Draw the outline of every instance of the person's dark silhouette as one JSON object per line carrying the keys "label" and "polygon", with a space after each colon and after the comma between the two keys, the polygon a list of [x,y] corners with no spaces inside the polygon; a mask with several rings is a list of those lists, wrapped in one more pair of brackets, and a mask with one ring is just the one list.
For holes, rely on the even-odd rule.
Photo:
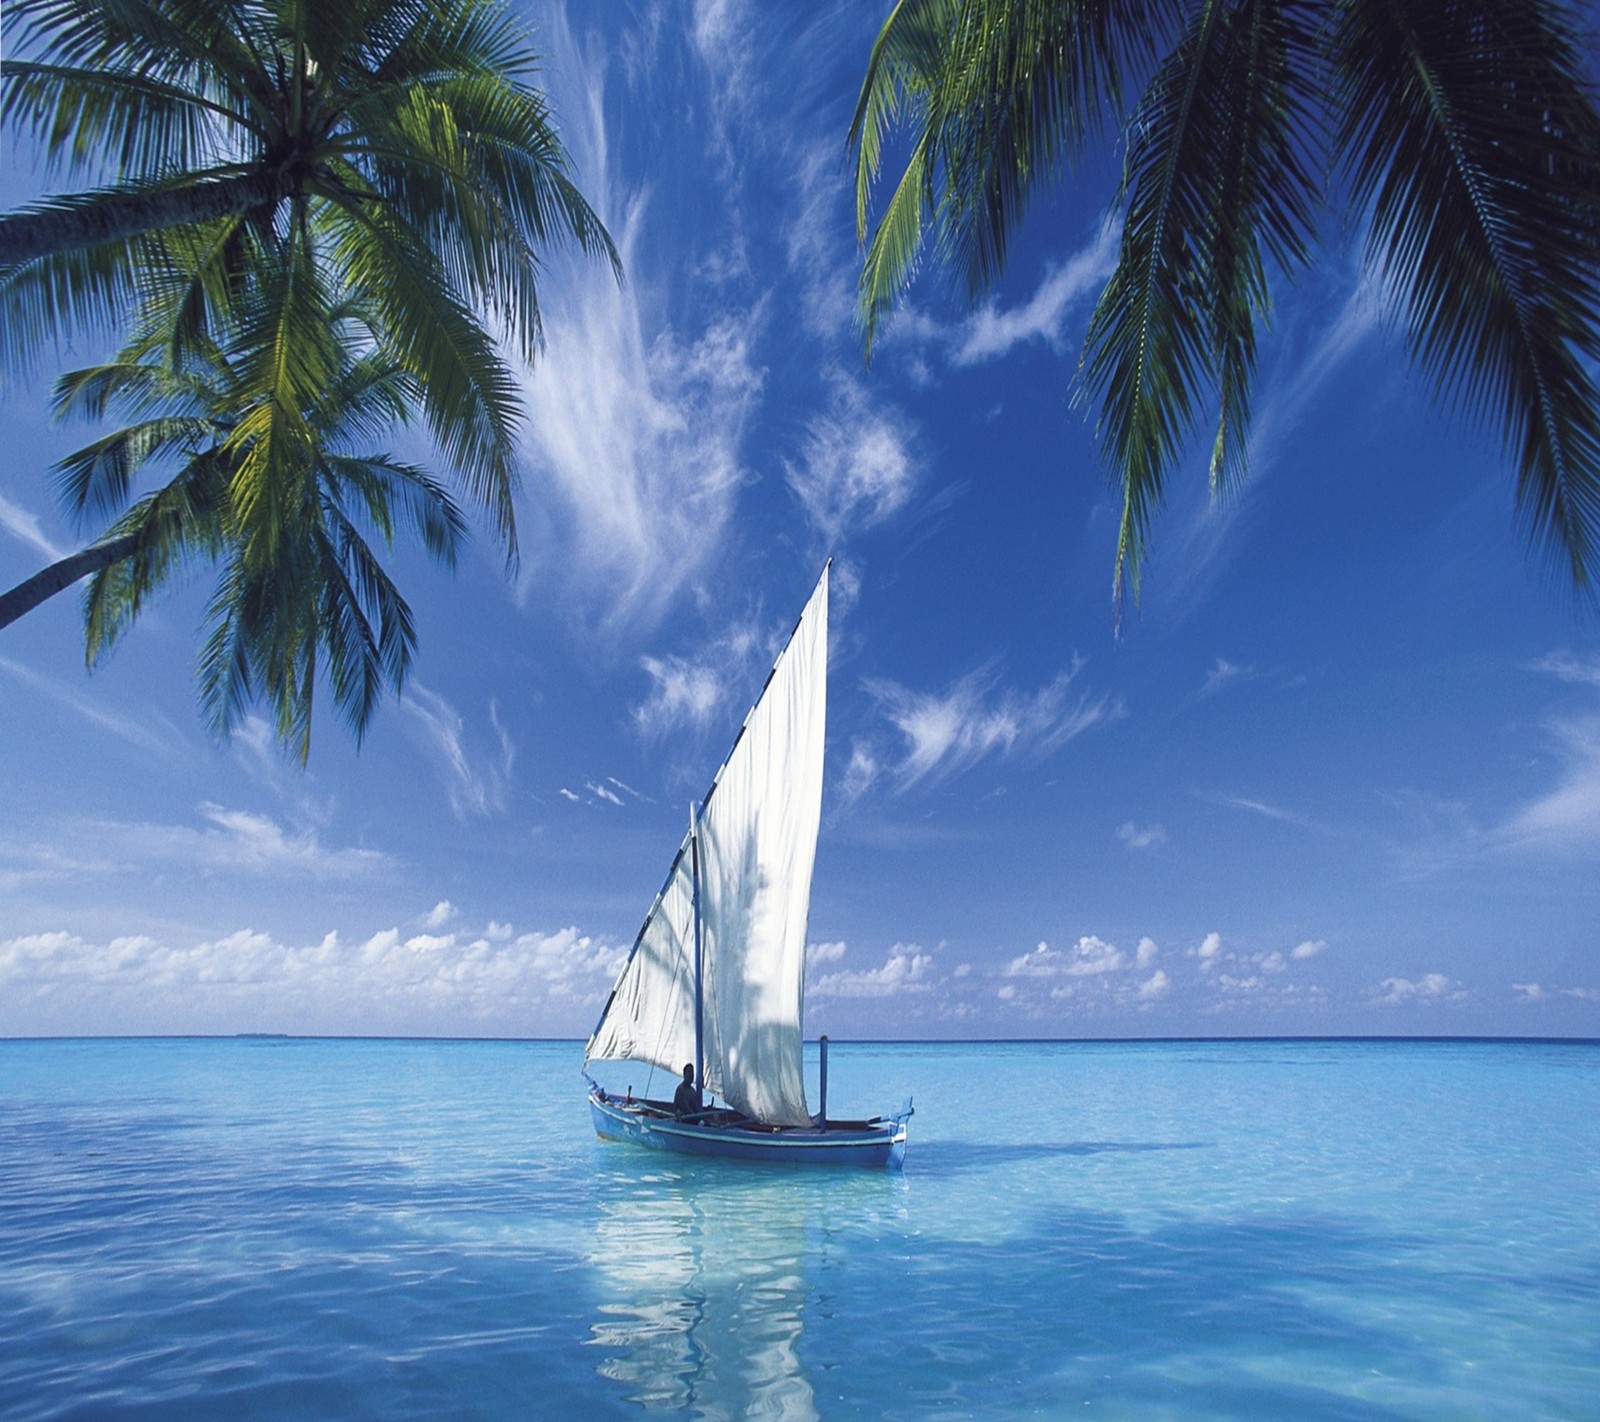
{"label": "person's dark silhouette", "polygon": [[701,1094],[695,1082],[695,1069],[693,1063],[687,1063],[683,1069],[683,1080],[677,1087],[673,1101],[674,1110],[677,1116],[682,1117],[700,1112],[703,1108]]}

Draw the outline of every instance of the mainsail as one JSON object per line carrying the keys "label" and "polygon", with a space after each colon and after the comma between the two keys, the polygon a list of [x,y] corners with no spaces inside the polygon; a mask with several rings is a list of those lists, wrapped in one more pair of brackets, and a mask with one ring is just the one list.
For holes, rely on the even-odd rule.
{"label": "mainsail", "polygon": [[[682,843],[586,1050],[585,1059],[629,1059],[648,1062],[674,1073],[695,1057],[696,982],[701,989],[703,1087],[747,1115],[774,1125],[804,1126],[811,1122],[804,1087],[802,1033],[804,959],[811,883],[821,810],[826,690],[828,572],[827,566]],[[696,969],[696,890],[698,886],[699,973]]]}

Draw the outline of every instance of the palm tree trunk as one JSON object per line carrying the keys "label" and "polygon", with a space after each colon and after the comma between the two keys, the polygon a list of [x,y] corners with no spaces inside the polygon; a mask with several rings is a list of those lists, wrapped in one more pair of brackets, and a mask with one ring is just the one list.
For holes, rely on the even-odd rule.
{"label": "palm tree trunk", "polygon": [[274,205],[292,191],[294,181],[287,172],[253,173],[164,190],[145,190],[122,193],[93,193],[71,198],[51,200],[0,218],[0,270],[59,253],[126,239],[148,231],[202,222]]}
{"label": "palm tree trunk", "polygon": [[0,596],[0,629],[6,626],[78,580],[132,554],[140,544],[141,533],[133,532],[101,540],[47,567]]}

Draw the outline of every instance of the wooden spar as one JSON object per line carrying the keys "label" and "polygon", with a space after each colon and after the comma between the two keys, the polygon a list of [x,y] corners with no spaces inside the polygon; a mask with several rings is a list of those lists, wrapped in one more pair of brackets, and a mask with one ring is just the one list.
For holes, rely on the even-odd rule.
{"label": "wooden spar", "polygon": [[819,1039],[820,1061],[820,1095],[819,1124],[821,1131],[827,1131],[828,1046],[830,1041],[825,1033]]}

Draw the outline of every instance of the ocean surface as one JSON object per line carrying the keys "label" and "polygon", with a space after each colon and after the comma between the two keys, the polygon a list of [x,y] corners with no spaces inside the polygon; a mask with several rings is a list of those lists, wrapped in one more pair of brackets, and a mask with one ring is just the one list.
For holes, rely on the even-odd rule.
{"label": "ocean surface", "polygon": [[[594,1139],[573,1043],[209,1039],[0,1042],[0,1416],[6,1419],[705,1418],[1600,1419],[1600,1046],[1485,1042],[1262,1042],[833,1045],[829,1095],[834,1114],[872,1113],[917,1098],[905,1173],[804,1171],[688,1161]],[[618,1068],[606,1084],[645,1089],[645,1068]]]}

